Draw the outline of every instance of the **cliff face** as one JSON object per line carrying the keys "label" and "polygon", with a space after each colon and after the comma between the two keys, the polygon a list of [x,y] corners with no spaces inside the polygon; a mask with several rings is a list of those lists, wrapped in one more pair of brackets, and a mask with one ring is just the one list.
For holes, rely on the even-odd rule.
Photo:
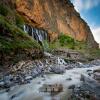
{"label": "cliff face", "polygon": [[89,27],[85,21],[80,17],[79,13],[75,11],[73,4],[69,1],[71,0],[17,0],[16,3],[16,8],[18,12],[22,15],[34,26],[38,27],[42,27],[42,28],[47,30],[50,36],[51,40],[53,40],[58,37],[58,35],[62,32],[69,35],[73,37],[77,40],[82,41],[88,41],[89,45],[93,47],[93,46],[96,47],[97,45],[97,44],[94,40],[93,36]]}
{"label": "cliff face", "polygon": [[17,62],[21,60],[27,60],[31,59],[30,60],[38,58],[41,58],[43,55],[43,50],[39,44],[38,45],[37,41],[33,40],[32,37],[31,37],[22,30],[24,22],[23,19],[24,18],[17,13],[19,12],[16,12],[15,7],[15,2],[12,2],[12,0],[1,0],[0,3],[0,66],[1,68],[5,66],[8,66]]}

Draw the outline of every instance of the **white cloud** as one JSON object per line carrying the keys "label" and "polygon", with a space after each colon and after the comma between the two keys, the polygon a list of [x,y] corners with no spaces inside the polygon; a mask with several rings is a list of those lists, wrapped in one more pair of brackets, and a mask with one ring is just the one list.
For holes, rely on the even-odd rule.
{"label": "white cloud", "polygon": [[[70,0],[72,1],[74,5],[76,10],[81,13],[83,12],[81,11],[86,11],[95,7],[99,5],[100,5],[100,0]],[[90,24],[93,35],[95,39],[99,44],[100,42],[100,25],[99,27],[95,27],[96,25],[97,24],[92,22],[92,24]],[[86,20],[87,20],[84,16],[83,18]]]}
{"label": "white cloud", "polygon": [[99,43],[100,43],[100,27],[98,27],[93,29],[92,28],[92,32],[96,41]]}
{"label": "white cloud", "polygon": [[76,10],[80,12],[80,11],[84,10],[88,10],[100,4],[100,0],[72,0],[72,1],[74,5]]}
{"label": "white cloud", "polygon": [[81,0],[72,0],[72,1],[74,5],[76,10],[79,11],[82,9],[83,9],[83,5]]}

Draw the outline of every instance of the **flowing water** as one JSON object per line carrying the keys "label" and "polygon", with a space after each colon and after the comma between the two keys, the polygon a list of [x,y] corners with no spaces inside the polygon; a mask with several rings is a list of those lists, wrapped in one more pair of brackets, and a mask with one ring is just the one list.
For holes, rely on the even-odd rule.
{"label": "flowing water", "polygon": [[33,27],[28,25],[24,25],[24,32],[28,33],[28,34],[34,38],[34,39],[40,43],[44,41],[44,40],[48,40],[48,35],[47,31]]}
{"label": "flowing water", "polygon": [[[65,70],[67,71],[63,74],[46,74],[45,77],[38,77],[32,80],[30,84],[22,85],[18,86],[20,85],[12,87],[9,92],[5,92],[4,90],[0,91],[0,100],[67,100],[68,96],[71,94],[71,90],[68,89],[69,86],[74,84],[78,85],[81,84],[80,79],[81,74],[87,74],[87,72],[86,71],[90,69],[91,69],[91,70],[100,68],[100,66],[94,66],[96,67],[84,68],[76,68],[69,70]],[[64,89],[62,92],[57,95],[53,96],[52,96],[48,93],[40,92],[39,90],[40,86],[41,88],[43,84],[53,84],[55,83],[59,83],[63,85]],[[66,79],[70,78],[73,80],[68,80]]]}

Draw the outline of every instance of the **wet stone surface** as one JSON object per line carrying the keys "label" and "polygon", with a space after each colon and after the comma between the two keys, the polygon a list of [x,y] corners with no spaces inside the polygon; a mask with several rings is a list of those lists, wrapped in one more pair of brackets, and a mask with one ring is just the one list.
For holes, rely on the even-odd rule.
{"label": "wet stone surface", "polygon": [[[74,87],[74,90],[73,88],[72,93],[70,97],[69,96],[69,100],[100,100],[100,96],[96,95],[93,91],[89,91],[89,89],[86,89],[86,85],[84,84],[83,84],[79,87]],[[87,88],[89,88],[88,85]]]}
{"label": "wet stone surface", "polygon": [[[82,88],[85,86],[76,87],[75,83],[71,84],[70,83],[74,81],[72,80],[77,81],[73,79],[77,77],[73,77],[71,76],[79,74],[79,72],[75,71],[72,72],[71,75],[68,76],[68,73],[67,75],[66,71],[70,71],[69,72],[74,69],[82,69],[88,68],[85,72],[89,75],[87,76],[94,78],[95,80],[99,80],[100,75],[98,70],[96,71],[91,70],[90,71],[91,67],[96,67],[94,66],[100,65],[100,60],[95,60],[88,63],[84,63],[72,61],[66,61],[63,59],[59,57],[56,57],[52,55],[49,55],[49,59],[47,56],[45,59],[30,61],[21,61],[18,63],[14,65],[11,65],[9,71],[7,72],[1,72],[0,75],[0,89],[6,89],[6,92],[9,92],[11,87],[14,86],[19,85],[19,86],[23,84],[32,84],[32,81],[37,77],[41,77],[41,80],[40,80],[35,83],[39,85],[37,86],[41,86],[40,91],[40,92],[44,92],[44,93],[48,92],[52,95],[56,94],[60,94],[64,89],[63,84],[67,82],[69,85],[68,88],[72,90],[72,94],[69,99],[69,100],[73,100],[73,98],[76,98],[76,100],[86,100],[84,99],[93,100],[89,98],[95,98],[94,93],[91,96],[91,91],[88,91],[90,90]],[[57,74],[61,74],[57,76],[62,76],[61,79],[62,77],[63,81],[61,80],[62,83],[61,84],[56,82],[56,84],[45,84],[47,81],[49,77],[46,76],[51,75],[55,75]],[[16,94],[15,94],[10,97],[11,99],[15,98],[21,94],[21,92],[20,92]],[[65,78],[63,75],[66,73],[67,76]],[[59,77],[57,81],[60,80]],[[57,78],[56,76],[55,80]],[[44,84],[44,85],[42,84],[43,82]],[[34,90],[33,88],[32,92]],[[48,55],[47,53],[46,55]],[[53,81],[55,81],[54,79]],[[97,98],[96,100],[98,100]],[[90,82],[91,84],[91,81]]]}
{"label": "wet stone surface", "polygon": [[49,95],[55,95],[63,91],[63,85],[61,84],[42,84],[44,85],[40,88],[40,92],[47,92],[51,94]]}
{"label": "wet stone surface", "polygon": [[[55,57],[51,57],[51,59],[49,56],[49,59],[40,60],[32,61],[22,61],[12,66],[10,66],[9,72],[5,73],[0,72],[2,73],[0,73],[1,76],[0,81],[0,86],[1,90],[3,88],[8,88],[17,84],[25,84],[30,83],[32,79],[37,77],[39,76],[44,77],[45,74],[53,73],[57,74],[61,74],[65,73],[65,71],[70,69],[77,68],[82,68],[93,67],[94,65],[97,66],[95,65],[100,65],[100,60],[96,60],[89,62],[91,63],[85,64],[77,62],[69,61],[66,62],[62,59],[58,57],[59,58]],[[97,78],[99,81],[99,76],[98,72],[95,72],[94,75],[95,79]],[[90,77],[93,72],[90,70],[87,70],[89,76],[90,74]],[[71,80],[70,77],[69,79],[65,79],[67,80]]]}

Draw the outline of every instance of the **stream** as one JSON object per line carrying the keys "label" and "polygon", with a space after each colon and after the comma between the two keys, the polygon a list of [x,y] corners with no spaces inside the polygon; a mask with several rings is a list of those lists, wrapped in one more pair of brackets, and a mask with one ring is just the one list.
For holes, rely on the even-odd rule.
{"label": "stream", "polygon": [[[11,87],[9,91],[7,93],[5,90],[1,90],[0,93],[0,100],[67,100],[70,94],[71,94],[71,90],[67,88],[72,85],[77,85],[77,86],[81,84],[80,78],[81,76],[81,74],[88,74],[87,71],[88,70],[92,70],[100,68],[100,66],[93,66],[95,67],[85,68],[75,68],[68,70],[66,70],[66,72],[62,74],[47,74],[43,77],[37,77],[32,80],[31,83],[23,85],[18,85]],[[58,83],[63,85],[63,91],[56,95],[52,96],[48,93],[40,92],[40,86],[41,88],[43,84],[55,84],[53,83]],[[70,81],[69,79],[70,77]]]}

